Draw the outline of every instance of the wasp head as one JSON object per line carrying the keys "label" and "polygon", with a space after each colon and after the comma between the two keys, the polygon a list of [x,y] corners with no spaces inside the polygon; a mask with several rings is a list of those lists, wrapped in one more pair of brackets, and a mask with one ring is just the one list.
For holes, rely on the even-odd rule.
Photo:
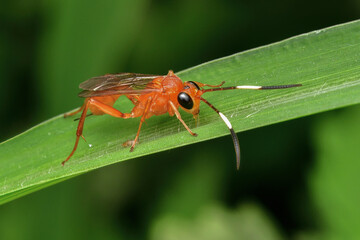
{"label": "wasp head", "polygon": [[200,99],[201,94],[202,96],[202,91],[198,85],[194,82],[190,81],[184,83],[184,86],[182,90],[178,95],[177,97],[178,103],[179,103],[181,108],[185,111],[192,114],[196,120],[199,113]]}

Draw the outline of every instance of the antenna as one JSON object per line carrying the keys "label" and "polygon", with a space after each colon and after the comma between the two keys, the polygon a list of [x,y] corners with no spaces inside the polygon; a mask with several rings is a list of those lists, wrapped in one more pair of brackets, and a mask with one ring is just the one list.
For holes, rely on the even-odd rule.
{"label": "antenna", "polygon": [[229,90],[240,89],[257,90],[265,90],[282,89],[295,87],[299,87],[303,85],[301,84],[290,84],[292,85],[287,85],[269,86],[250,86],[246,85],[240,86],[224,87],[201,90],[204,92],[202,93],[216,91]]}
{"label": "antenna", "polygon": [[213,109],[216,113],[217,112],[222,119],[225,123],[230,131],[233,140],[236,156],[237,171],[240,167],[240,147],[238,138],[234,130],[233,129],[231,124],[227,117],[217,109],[210,103],[206,100],[204,98],[200,97],[200,99]]}

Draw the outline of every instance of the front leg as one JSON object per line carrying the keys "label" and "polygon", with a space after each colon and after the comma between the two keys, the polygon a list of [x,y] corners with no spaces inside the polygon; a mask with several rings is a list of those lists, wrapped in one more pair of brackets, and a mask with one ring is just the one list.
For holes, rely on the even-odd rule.
{"label": "front leg", "polygon": [[180,113],[177,109],[173,102],[171,101],[169,101],[169,104],[174,112],[179,121],[182,123],[189,133],[193,136],[197,136],[197,134],[191,131],[191,130],[182,119]]}

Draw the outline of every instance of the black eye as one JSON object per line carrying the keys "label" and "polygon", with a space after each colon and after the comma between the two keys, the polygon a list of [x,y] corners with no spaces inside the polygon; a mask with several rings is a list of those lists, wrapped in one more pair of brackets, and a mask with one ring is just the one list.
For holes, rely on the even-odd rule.
{"label": "black eye", "polygon": [[193,81],[189,81],[189,83],[193,84],[198,90],[200,90],[199,86],[194,82]]}
{"label": "black eye", "polygon": [[178,101],[180,105],[186,109],[192,109],[193,107],[193,102],[191,98],[187,93],[183,92],[179,93],[178,97]]}

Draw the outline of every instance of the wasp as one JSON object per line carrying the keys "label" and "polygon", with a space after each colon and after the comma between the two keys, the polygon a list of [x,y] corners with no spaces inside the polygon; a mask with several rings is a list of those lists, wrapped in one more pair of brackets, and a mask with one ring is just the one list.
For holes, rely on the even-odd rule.
{"label": "wasp", "polygon": [[[82,111],[79,121],[76,133],[76,139],[73,149],[66,159],[62,163],[63,166],[73,155],[77,148],[80,137],[84,138],[82,134],[85,120],[88,110],[94,115],[100,115],[107,114],[115,117],[124,119],[141,117],[139,126],[134,140],[130,142],[131,147],[129,151],[133,151],[135,146],[138,141],[142,125],[145,120],[155,115],[161,115],[167,113],[171,116],[175,115],[189,133],[193,136],[198,136],[187,125],[183,120],[179,111],[179,107],[191,114],[197,119],[199,112],[200,102],[204,102],[219,115],[230,131],[233,140],[236,156],[236,165],[238,170],[240,166],[240,147],[238,138],[228,118],[213,105],[208,101],[202,97],[204,93],[218,91],[241,89],[259,90],[282,89],[302,86],[301,84],[297,84],[273,86],[250,86],[246,85],[240,86],[222,87],[224,81],[217,85],[211,85],[193,81],[183,81],[170,70],[167,75],[154,75],[134,73],[128,73],[108,74],[101,76],[91,78],[79,85],[83,91],[79,93],[79,97],[85,98],[83,105],[76,111],[64,114],[64,117],[72,116]],[[113,107],[114,104],[121,95],[124,95],[135,105],[130,113],[124,113]]]}

